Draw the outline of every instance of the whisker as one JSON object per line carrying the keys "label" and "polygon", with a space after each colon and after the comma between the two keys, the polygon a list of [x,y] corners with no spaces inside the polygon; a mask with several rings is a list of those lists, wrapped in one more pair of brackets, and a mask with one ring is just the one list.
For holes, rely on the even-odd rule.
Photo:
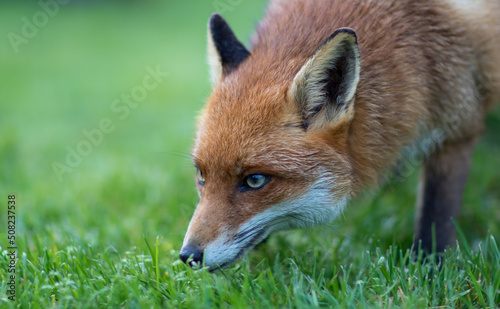
{"label": "whisker", "polygon": [[186,153],[181,151],[163,151],[157,153],[168,155],[182,158],[186,159],[190,161],[192,160],[191,154],[190,153]]}
{"label": "whisker", "polygon": [[[239,243],[243,244],[246,240],[250,238],[251,239],[255,235],[263,232],[269,229],[278,224],[285,223],[283,222],[289,221],[288,220],[290,216],[286,215],[287,216],[282,216],[269,221],[264,226],[264,228],[260,229],[255,228],[244,232],[237,235],[235,237],[236,242]],[[245,236],[242,238],[241,234]]]}

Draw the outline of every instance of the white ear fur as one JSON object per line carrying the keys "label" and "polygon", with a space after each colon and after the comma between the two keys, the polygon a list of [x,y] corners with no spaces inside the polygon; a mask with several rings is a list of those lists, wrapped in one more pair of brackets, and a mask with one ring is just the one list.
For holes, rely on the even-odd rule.
{"label": "white ear fur", "polygon": [[222,66],[222,62],[219,54],[215,46],[210,29],[208,29],[208,36],[207,43],[208,41],[207,52],[207,58],[209,67],[210,75],[210,79],[212,86],[214,85],[221,79],[223,70]]}
{"label": "white ear fur", "polygon": [[307,61],[296,75],[289,90],[289,96],[295,99],[306,123],[311,122],[313,117],[317,115],[320,117],[326,116],[326,120],[331,122],[335,119],[345,117],[351,118],[353,115],[353,102],[359,80],[360,72],[360,57],[356,33],[351,28],[340,28],[335,31],[316,51],[314,55]]}

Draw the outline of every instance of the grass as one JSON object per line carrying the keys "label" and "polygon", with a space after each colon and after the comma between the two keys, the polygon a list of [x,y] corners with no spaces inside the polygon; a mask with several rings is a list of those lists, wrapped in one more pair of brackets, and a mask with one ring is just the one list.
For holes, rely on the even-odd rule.
{"label": "grass", "polygon": [[[0,211],[0,308],[186,307],[313,307],[317,306],[403,308],[440,307],[497,307],[500,303],[500,257],[498,242],[500,238],[500,144],[497,133],[500,129],[500,108],[489,114],[485,133],[475,153],[469,181],[464,196],[464,205],[458,223],[464,236],[455,249],[446,252],[441,268],[431,259],[423,263],[412,259],[411,244],[418,173],[417,165],[402,181],[397,180],[354,201],[335,225],[313,229],[277,233],[231,268],[215,274],[186,267],[178,258],[183,236],[197,201],[193,179],[194,169],[188,157],[194,132],[194,119],[210,91],[205,56],[207,18],[219,6],[241,39],[247,43],[255,22],[261,15],[266,1],[222,1],[190,3],[151,1],[139,2],[78,2],[61,6],[59,12],[15,53],[7,38],[10,32],[21,33],[24,17],[31,19],[40,9],[37,3],[1,2],[0,7],[0,68],[0,198],[6,206],[8,194],[16,194],[16,244],[18,248],[16,303],[7,300],[7,210]],[[94,131],[103,119],[111,120],[115,128],[59,180],[53,169],[53,162],[67,164],[68,148],[75,149],[88,138],[81,131]],[[123,117],[111,109],[113,102],[131,94],[148,73],[147,67],[158,68],[169,74]]]}

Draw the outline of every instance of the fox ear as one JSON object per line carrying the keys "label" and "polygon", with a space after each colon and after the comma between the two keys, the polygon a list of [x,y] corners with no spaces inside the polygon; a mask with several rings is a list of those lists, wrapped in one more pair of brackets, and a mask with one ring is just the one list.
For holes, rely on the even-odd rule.
{"label": "fox ear", "polygon": [[219,15],[219,14],[213,13],[209,21],[208,30],[208,60],[211,71],[211,80],[213,85],[224,76],[228,75],[235,69],[250,55],[250,53],[241,42],[238,41],[233,32],[225,20]]}
{"label": "fox ear", "polygon": [[325,123],[335,123],[344,120],[350,121],[354,115],[354,99],[360,74],[360,55],[355,31],[349,28],[340,28],[335,31],[316,51],[312,57],[307,61],[296,75],[289,90],[289,96],[294,99],[303,117],[306,128],[313,125],[321,125]]}

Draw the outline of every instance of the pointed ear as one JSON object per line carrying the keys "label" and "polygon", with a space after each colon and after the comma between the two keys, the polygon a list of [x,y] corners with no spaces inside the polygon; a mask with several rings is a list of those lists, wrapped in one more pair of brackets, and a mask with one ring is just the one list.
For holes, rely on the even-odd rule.
{"label": "pointed ear", "polygon": [[238,67],[240,63],[244,61],[250,54],[250,53],[241,42],[238,41],[228,24],[218,13],[213,13],[209,21],[208,30],[208,59],[211,71],[211,79],[213,84],[220,80],[220,78],[229,74]]}
{"label": "pointed ear", "polygon": [[335,31],[316,51],[312,57],[308,60],[296,75],[289,90],[288,95],[294,99],[303,117],[306,128],[312,126],[321,126],[339,122],[343,120],[350,121],[354,115],[354,99],[360,74],[360,55],[355,31],[349,28],[340,28]]}

